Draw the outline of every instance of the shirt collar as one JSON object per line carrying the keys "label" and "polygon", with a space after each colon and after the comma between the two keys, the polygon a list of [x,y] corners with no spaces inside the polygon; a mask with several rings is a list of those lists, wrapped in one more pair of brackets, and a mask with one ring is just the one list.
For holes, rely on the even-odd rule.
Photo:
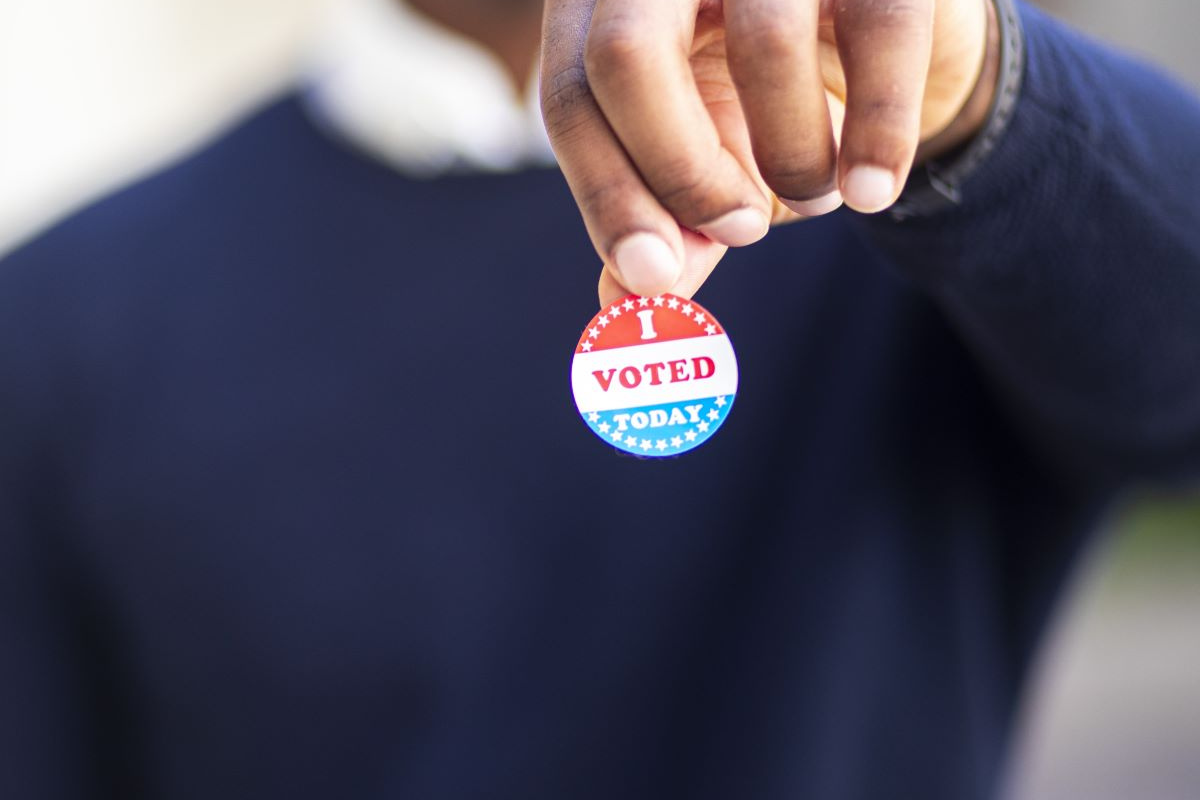
{"label": "shirt collar", "polygon": [[531,166],[549,166],[555,163],[538,109],[536,80],[522,98],[516,95],[500,62],[481,46],[429,20],[399,0],[345,0],[337,5],[311,53],[304,103],[319,125],[410,176],[431,177],[449,172],[512,171]]}

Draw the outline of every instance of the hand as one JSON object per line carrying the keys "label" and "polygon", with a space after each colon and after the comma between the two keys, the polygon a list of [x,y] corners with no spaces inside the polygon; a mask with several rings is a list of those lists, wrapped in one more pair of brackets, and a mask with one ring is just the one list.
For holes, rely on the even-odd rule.
{"label": "hand", "polygon": [[998,53],[994,7],[985,0],[547,0],[542,63],[542,107],[550,138],[604,267],[599,285],[602,304],[626,293],[692,296],[730,246],[744,246],[764,237],[770,224],[822,215],[844,204],[865,214],[882,210],[896,202],[914,162],[941,154],[968,140],[982,125],[994,91]]}

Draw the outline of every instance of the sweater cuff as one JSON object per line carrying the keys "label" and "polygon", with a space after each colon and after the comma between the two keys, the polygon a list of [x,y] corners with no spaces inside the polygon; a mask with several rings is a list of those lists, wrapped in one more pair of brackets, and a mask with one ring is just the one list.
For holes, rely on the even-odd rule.
{"label": "sweater cuff", "polygon": [[[1048,214],[1062,222],[1072,212],[1063,203],[1071,198],[1072,167],[1079,156],[1080,140],[1087,138],[1086,123],[1072,110],[1078,107],[1078,70],[1064,69],[1064,58],[1073,38],[1057,21],[1019,1],[1015,6],[1024,36],[1024,73],[1003,133],[990,143],[990,152],[973,164],[971,173],[956,187],[956,202],[944,202],[924,213],[899,218],[887,213],[854,216],[870,238],[912,279],[939,282],[966,269],[978,280],[1007,283],[1017,279],[1010,270],[999,267],[1020,261],[1029,247],[1029,231],[1044,225]],[[979,264],[978,249],[983,242],[989,251],[985,261],[998,267],[999,275]]]}
{"label": "sweater cuff", "polygon": [[962,187],[991,155],[1005,135],[1015,112],[1025,69],[1025,44],[1023,26],[1014,0],[991,0],[998,29],[1000,60],[994,96],[982,129],[973,139],[948,157],[931,161],[914,168],[899,199],[887,212],[893,219],[901,220],[917,216],[928,216],[962,203]]}

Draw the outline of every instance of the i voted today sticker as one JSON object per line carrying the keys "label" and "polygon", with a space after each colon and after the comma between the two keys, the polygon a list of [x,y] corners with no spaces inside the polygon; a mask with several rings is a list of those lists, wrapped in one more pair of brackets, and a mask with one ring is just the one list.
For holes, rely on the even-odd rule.
{"label": "i voted today sticker", "polygon": [[619,449],[644,457],[667,457],[682,454],[707,441],[725,420],[732,407],[738,383],[737,363],[731,342],[716,319],[699,304],[670,294],[649,298],[630,295],[610,305],[594,317],[579,340],[572,363],[571,378],[575,402],[586,424],[600,437]]}

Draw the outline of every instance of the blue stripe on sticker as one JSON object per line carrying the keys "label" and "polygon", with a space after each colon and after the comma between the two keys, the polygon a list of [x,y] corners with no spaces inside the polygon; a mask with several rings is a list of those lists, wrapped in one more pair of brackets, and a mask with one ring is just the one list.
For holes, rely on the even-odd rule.
{"label": "blue stripe on sticker", "polygon": [[595,434],[620,450],[646,457],[668,457],[686,452],[702,444],[721,426],[733,405],[734,394],[625,409],[587,412],[582,414],[583,419]]}

